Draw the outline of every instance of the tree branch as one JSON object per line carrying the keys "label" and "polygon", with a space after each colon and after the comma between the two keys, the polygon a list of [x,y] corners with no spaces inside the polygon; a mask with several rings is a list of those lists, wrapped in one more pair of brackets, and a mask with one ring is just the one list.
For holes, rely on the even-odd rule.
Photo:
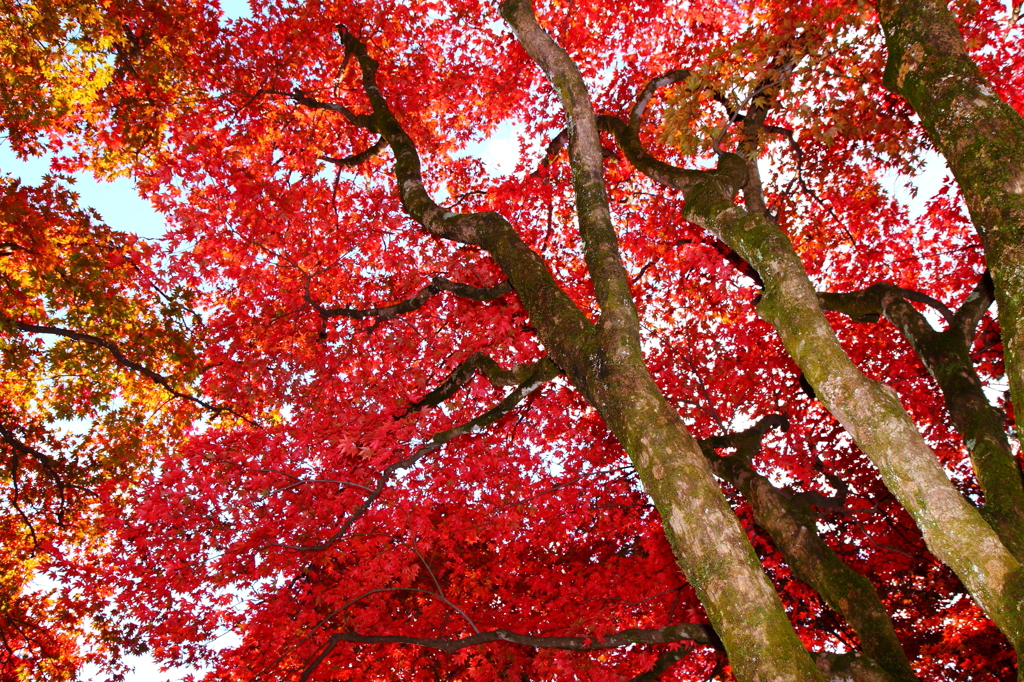
{"label": "tree branch", "polygon": [[505,0],[501,5],[502,16],[509,24],[528,54],[542,69],[558,94],[568,122],[569,150],[576,199],[578,219],[585,259],[601,310],[601,326],[614,334],[619,340],[639,349],[639,321],[628,278],[618,247],[618,238],[612,225],[603,173],[603,152],[593,107],[585,84],[576,66],[568,55],[536,21],[530,0]]}
{"label": "tree branch", "polygon": [[[657,629],[628,629],[599,638],[583,637],[536,636],[517,633],[503,628],[479,633],[461,638],[433,638],[398,635],[362,635],[352,632],[334,633],[327,641],[318,655],[308,664],[299,678],[299,682],[306,682],[341,642],[368,644],[405,644],[438,650],[451,655],[465,648],[496,642],[505,642],[535,649],[557,649],[573,651],[597,651],[637,644],[648,645],[682,642],[722,649],[721,641],[710,626],[697,623],[681,623]],[[823,673],[831,680],[853,680],[857,682],[892,682],[892,679],[868,660],[852,655],[840,655],[815,651],[812,656]],[[678,650],[662,652],[652,669],[633,678],[630,682],[651,682],[665,672],[668,668],[693,650],[693,646],[682,646]]]}
{"label": "tree branch", "polygon": [[303,297],[318,313],[325,322],[328,318],[340,316],[355,319],[375,317],[382,321],[389,320],[399,315],[415,311],[425,305],[431,297],[444,291],[453,293],[461,297],[482,302],[492,301],[506,295],[512,291],[511,283],[507,280],[491,287],[477,287],[452,281],[439,277],[433,277],[430,284],[424,287],[413,297],[392,305],[367,309],[357,309],[341,307],[327,309],[314,299],[307,289]]}
{"label": "tree branch", "polygon": [[968,347],[972,346],[977,326],[984,314],[991,306],[995,299],[995,295],[993,283],[990,273],[986,270],[975,287],[956,312],[951,323],[951,327],[955,328],[962,336]]}
{"label": "tree branch", "polygon": [[216,413],[227,412],[234,414],[229,408],[212,404],[200,398],[176,389],[171,383],[169,379],[143,365],[128,358],[114,342],[85,333],[46,325],[36,325],[20,322],[6,317],[18,331],[59,336],[93,346],[104,348],[111,354],[118,365],[142,375],[154,383],[158,384],[175,397],[189,401]]}
{"label": "tree branch", "polygon": [[377,131],[392,148],[395,158],[395,171],[398,182],[401,201],[408,214],[432,234],[466,244],[482,245],[480,232],[493,224],[496,218],[501,219],[495,214],[457,214],[446,210],[430,198],[423,184],[420,160],[413,142],[392,113],[382,92],[377,83],[376,74],[379,64],[369,56],[365,46],[353,35],[339,26],[339,36],[347,50],[356,58],[361,70],[363,87],[374,113],[364,122],[352,123]]}
{"label": "tree branch", "polygon": [[430,441],[420,447],[409,457],[394,463],[385,468],[374,487],[361,504],[356,507],[337,531],[323,542],[313,545],[291,545],[276,543],[268,546],[297,551],[321,551],[329,548],[346,534],[349,530],[372,506],[383,493],[391,479],[400,471],[411,468],[422,458],[455,438],[465,435],[480,432],[509,413],[530,394],[542,385],[560,374],[558,367],[549,358],[545,357],[537,361],[527,379],[494,407],[470,421],[435,434]]}
{"label": "tree branch", "polygon": [[718,639],[713,630],[707,625],[692,623],[684,623],[651,630],[629,629],[608,635],[603,638],[540,636],[525,635],[502,629],[479,633],[469,637],[457,639],[359,635],[355,633],[337,633],[331,637],[339,641],[370,643],[402,643],[413,644],[452,653],[464,648],[497,641],[503,641],[539,649],[558,649],[578,651],[592,651],[616,648],[633,644],[659,644],[683,641],[690,641],[698,644],[714,646]]}
{"label": "tree branch", "polygon": [[353,125],[368,130],[374,130],[373,120],[371,116],[356,114],[342,104],[321,101],[307,95],[300,90],[296,89],[291,92],[287,92],[268,89],[261,89],[256,95],[271,94],[286,97],[308,108],[331,111],[340,114]]}
{"label": "tree branch", "polygon": [[432,200],[424,188],[418,152],[412,140],[392,113],[376,81],[377,62],[369,56],[365,47],[355,36],[339,26],[339,35],[347,50],[356,57],[361,70],[363,86],[373,110],[373,126],[393,149],[395,160],[394,170],[402,204],[406,212],[430,234],[463,243],[479,245],[488,251],[505,273],[529,313],[541,339],[558,365],[564,369],[579,368],[579,375],[588,364],[588,351],[582,347],[590,343],[594,332],[591,322],[555,281],[542,258],[525,244],[508,221],[495,212],[460,214],[449,211]]}
{"label": "tree branch", "polygon": [[577,651],[591,651],[622,647],[631,644],[656,644],[686,641],[713,646],[720,646],[718,637],[708,625],[686,623],[653,630],[631,629],[611,634],[602,639],[579,637],[535,636],[516,633],[505,629],[489,631],[458,639],[412,637],[412,636],[363,635],[349,632],[332,634],[319,655],[309,663],[298,682],[307,682],[313,673],[341,642],[388,644],[410,644],[439,650],[451,654],[465,648],[493,642],[507,642],[537,649],[559,649]]}
{"label": "tree branch", "polygon": [[0,257],[12,256],[15,251],[26,251],[26,248],[14,242],[0,242]]}
{"label": "tree branch", "polygon": [[445,401],[472,379],[476,372],[483,374],[495,388],[517,385],[527,380],[534,370],[535,363],[518,365],[509,370],[505,370],[487,355],[479,352],[473,354],[459,365],[438,387],[410,406],[409,413],[423,408],[436,406]]}
{"label": "tree branch", "polygon": [[28,445],[15,436],[14,433],[0,425],[0,438],[17,453],[21,455],[27,456],[38,462],[48,473],[48,477],[56,481],[60,487],[64,485],[57,470],[58,466],[55,460],[39,450]]}
{"label": "tree branch", "polygon": [[688,70],[672,70],[649,81],[637,97],[629,117],[628,127],[633,134],[638,135],[641,127],[644,114],[651,99],[658,89],[684,81],[690,77],[692,72]]}
{"label": "tree branch", "polygon": [[318,159],[331,163],[339,167],[346,168],[356,167],[376,156],[388,145],[382,136],[370,147],[363,151],[356,154],[341,158],[337,158],[328,156],[319,156]]}

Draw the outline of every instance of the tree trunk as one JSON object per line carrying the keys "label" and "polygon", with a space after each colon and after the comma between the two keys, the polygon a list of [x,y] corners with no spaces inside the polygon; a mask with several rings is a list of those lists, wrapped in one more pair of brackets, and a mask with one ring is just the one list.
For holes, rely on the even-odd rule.
{"label": "tree trunk", "polygon": [[885,75],[886,86],[905,97],[920,118],[932,142],[945,158],[961,189],[984,248],[986,261],[994,282],[1005,353],[1005,364],[1012,400],[1018,411],[1024,404],[1024,284],[1024,119],[998,96],[969,55],[953,15],[946,3],[933,0],[880,0],[878,8],[889,54]]}

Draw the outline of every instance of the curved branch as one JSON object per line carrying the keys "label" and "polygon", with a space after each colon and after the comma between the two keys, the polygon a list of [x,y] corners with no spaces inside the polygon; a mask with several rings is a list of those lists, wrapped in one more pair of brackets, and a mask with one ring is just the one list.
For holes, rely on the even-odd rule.
{"label": "curved branch", "polygon": [[308,96],[303,91],[296,89],[291,92],[287,92],[268,89],[259,90],[256,95],[269,94],[284,96],[308,108],[331,111],[340,114],[353,125],[368,130],[374,130],[372,117],[355,113],[345,106],[338,103],[324,102]]}
{"label": "curved branch", "polygon": [[690,77],[692,72],[688,70],[672,70],[649,81],[638,96],[630,113],[628,128],[638,135],[642,122],[642,118],[651,99],[658,89],[684,81]]}
{"label": "curved branch", "polygon": [[542,258],[522,240],[509,222],[496,212],[461,214],[445,209],[431,199],[424,187],[419,156],[414,143],[391,111],[376,79],[378,64],[368,54],[365,46],[354,36],[339,26],[339,35],[347,50],[357,58],[362,74],[362,84],[373,110],[373,125],[393,150],[395,160],[394,169],[401,201],[406,213],[432,235],[463,243],[482,246],[501,267],[527,310],[542,341],[558,364],[566,370],[578,369],[581,374],[588,365],[586,346],[590,344],[594,334],[593,324],[557,283]]}
{"label": "curved branch", "polygon": [[480,432],[509,413],[530,394],[542,385],[560,374],[560,369],[546,356],[538,361],[527,379],[495,406],[481,415],[468,422],[435,434],[428,443],[418,448],[410,457],[394,463],[385,468],[378,479],[377,483],[361,504],[356,507],[337,531],[323,542],[313,545],[288,545],[281,543],[275,543],[267,546],[298,551],[321,551],[331,547],[348,532],[351,527],[366,513],[383,493],[391,479],[400,471],[410,468],[426,455],[440,448],[451,440],[464,435]]}
{"label": "curved branch", "polygon": [[991,306],[995,299],[994,285],[990,273],[986,269],[975,288],[968,296],[954,315],[951,327],[955,328],[962,336],[969,348],[972,344],[977,326],[984,314]]}
{"label": "curved branch", "polygon": [[632,165],[656,182],[685,193],[709,179],[724,185],[722,190],[734,194],[746,181],[746,168],[741,159],[735,155],[727,154],[719,157],[718,168],[710,170],[700,170],[679,168],[658,159],[649,153],[640,141],[638,132],[630,128],[625,121],[616,116],[608,115],[600,115],[597,120],[600,128],[614,136],[620,148]]}
{"label": "curved branch", "polygon": [[954,323],[954,314],[946,305],[930,296],[915,290],[897,287],[900,294],[906,300],[918,302],[931,307],[939,313],[951,327]]}
{"label": "curved branch", "polygon": [[476,372],[483,374],[495,388],[517,385],[525,381],[534,370],[535,363],[518,365],[509,370],[505,370],[487,355],[479,352],[473,354],[459,365],[438,387],[410,406],[409,413],[423,408],[436,406],[450,397],[473,378]]}
{"label": "curved branch", "polygon": [[[377,83],[376,74],[379,64],[370,57],[364,44],[344,28],[339,27],[339,36],[346,49],[356,58],[361,70],[363,88],[370,102],[373,112],[364,126],[377,131],[393,150],[395,158],[395,169],[402,204],[408,214],[429,232],[437,236],[468,244],[483,245],[480,232],[491,227],[500,217],[493,213],[471,214],[459,214],[448,211],[431,199],[424,186],[419,156],[414,143],[395,117]],[[315,106],[311,103],[302,102],[308,106]],[[360,125],[359,121],[353,121],[354,125]]]}
{"label": "curved branch", "polygon": [[168,378],[127,357],[116,343],[87,333],[74,331],[52,326],[28,324],[7,318],[18,331],[59,336],[93,346],[104,348],[111,354],[118,365],[142,375],[154,383],[158,384],[175,397],[192,402],[204,408],[217,413],[228,412],[234,414],[229,408],[212,404],[200,398],[176,389]]}
{"label": "curved branch", "polygon": [[327,156],[317,156],[318,159],[331,163],[339,167],[348,168],[356,167],[376,156],[387,146],[385,140],[382,136],[370,147],[363,151],[356,154],[345,157],[339,158]]}
{"label": "curved branch", "polygon": [[345,317],[353,319],[361,319],[375,317],[382,321],[389,320],[399,315],[412,312],[424,306],[431,297],[444,291],[453,293],[461,297],[482,302],[492,301],[506,295],[512,291],[511,283],[507,280],[491,287],[477,287],[452,281],[439,277],[433,277],[430,284],[424,287],[413,297],[392,305],[367,309],[357,309],[340,307],[328,309],[314,299],[307,290],[303,297],[318,313],[325,321],[332,317]]}

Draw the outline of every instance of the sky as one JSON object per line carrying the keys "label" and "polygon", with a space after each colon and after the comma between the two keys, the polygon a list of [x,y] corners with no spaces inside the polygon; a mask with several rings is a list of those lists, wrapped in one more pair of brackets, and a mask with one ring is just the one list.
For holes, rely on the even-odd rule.
{"label": "sky", "polygon": [[[119,178],[111,182],[96,181],[88,173],[76,173],[75,177],[74,190],[80,194],[80,204],[97,209],[106,224],[117,230],[135,233],[141,237],[156,238],[165,233],[164,220],[147,201],[138,196],[134,183],[130,178]],[[34,157],[24,161],[15,156],[5,139],[0,144],[0,170],[20,178],[24,186],[38,184],[49,168],[49,157]]]}

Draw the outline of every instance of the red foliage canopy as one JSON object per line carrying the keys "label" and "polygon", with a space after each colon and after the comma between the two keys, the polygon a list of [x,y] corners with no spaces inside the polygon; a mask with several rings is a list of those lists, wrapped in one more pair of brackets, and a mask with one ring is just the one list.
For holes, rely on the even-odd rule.
{"label": "red foliage canopy", "polygon": [[[961,187],[977,181],[942,173],[942,124],[884,71],[902,30],[899,11],[852,2],[536,2],[522,2],[268,2],[248,18],[217,23],[204,3],[98,4],[91,47],[117,65],[88,98],[29,97],[31,117],[2,112],[19,150],[64,149],[60,167],[130,172],[171,225],[161,245],[145,245],[94,225],[53,178],[41,189],[9,185],[0,217],[2,376],[0,461],[5,469],[1,585],[6,601],[4,680],[74,674],[83,645],[114,671],[121,651],[147,649],[162,662],[208,667],[207,680],[653,680],[755,679],[777,669],[780,679],[1012,680],[1023,633],[1023,489],[1000,333],[992,297],[1015,295],[1006,254]],[[988,80],[989,95],[1024,113],[1024,32],[1019,5],[987,0],[955,6],[963,43]],[[770,618],[773,600],[747,572],[743,530],[800,641]],[[518,140],[515,170],[481,160],[481,140]],[[867,420],[859,406],[895,394],[919,431],[901,441],[897,401]],[[955,486],[963,511],[923,477],[938,463]],[[838,348],[871,380],[847,396]],[[47,61],[18,61],[34,78],[22,91],[46,93]],[[736,537],[710,501],[723,497],[739,522]],[[805,312],[824,310],[835,336],[825,340]],[[81,5],[51,2],[39,12],[78,18]],[[993,589],[986,561],[1019,571]],[[915,0],[923,17],[943,19],[946,6]],[[41,574],[56,582],[49,597],[28,582]],[[68,436],[68,420],[86,420],[88,434]],[[806,668],[786,646],[813,652]],[[52,646],[24,629],[62,638]],[[67,60],[85,49],[61,43]],[[57,621],[91,623],[60,632]]]}

